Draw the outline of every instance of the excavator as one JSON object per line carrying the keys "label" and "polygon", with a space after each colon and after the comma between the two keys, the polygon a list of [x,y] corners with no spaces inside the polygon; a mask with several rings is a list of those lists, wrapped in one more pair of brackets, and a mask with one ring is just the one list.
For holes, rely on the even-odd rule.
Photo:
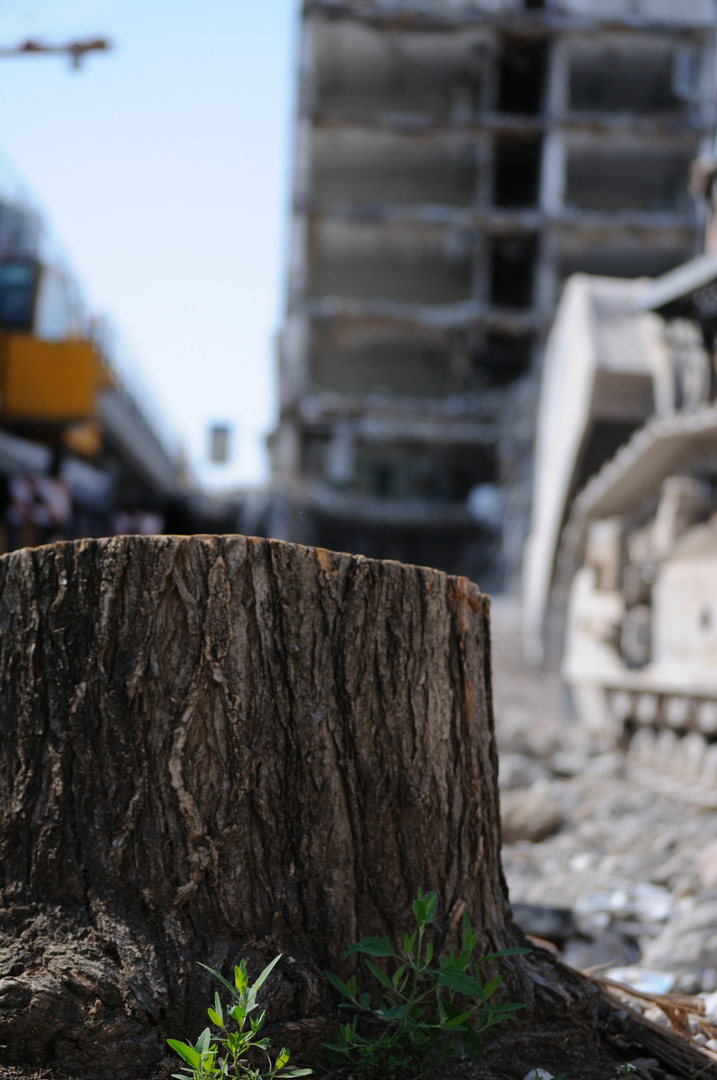
{"label": "excavator", "polygon": [[546,348],[537,425],[533,519],[524,557],[523,599],[525,650],[533,662],[559,664],[578,719],[602,746],[624,747],[632,774],[645,784],[709,807],[717,807],[717,265],[717,241],[703,254],[657,279],[626,280],[575,274],[565,285]]}

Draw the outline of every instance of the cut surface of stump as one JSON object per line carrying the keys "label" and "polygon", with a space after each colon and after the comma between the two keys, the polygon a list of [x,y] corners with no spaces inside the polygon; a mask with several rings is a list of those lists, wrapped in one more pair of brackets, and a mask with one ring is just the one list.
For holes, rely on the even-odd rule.
{"label": "cut surface of stump", "polygon": [[[196,1039],[215,988],[200,962],[227,973],[244,956],[254,974],[280,951],[284,956],[266,984],[266,1005],[276,1045],[289,1044],[293,1058],[320,1067],[318,1043],[334,1035],[339,1013],[323,968],[349,974],[352,962],[339,960],[348,945],[367,934],[403,940],[417,886],[436,890],[444,917],[438,935],[448,941],[467,908],[489,953],[524,942],[512,919],[501,869],[496,753],[491,706],[488,601],[471,582],[427,569],[243,537],[122,537],[21,550],[0,559],[0,1044],[0,1067],[53,1068],[77,1077],[137,1078],[163,1068],[167,1036]],[[580,1076],[606,1076],[605,1067],[629,1056],[635,1028],[587,981],[539,953],[500,962],[507,999],[526,1002],[525,1018],[495,1039],[495,1074],[520,1078],[535,1064],[555,1070],[582,1063]]]}

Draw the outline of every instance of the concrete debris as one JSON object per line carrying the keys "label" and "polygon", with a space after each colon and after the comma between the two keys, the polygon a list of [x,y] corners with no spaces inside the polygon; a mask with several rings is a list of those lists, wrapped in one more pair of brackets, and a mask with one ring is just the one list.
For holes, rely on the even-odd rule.
{"label": "concrete debris", "polygon": [[560,828],[563,818],[560,806],[550,793],[550,785],[545,780],[536,780],[529,789],[504,792],[501,797],[501,823],[504,842],[513,843],[520,841],[539,842],[552,835]]}
{"label": "concrete debris", "polygon": [[528,788],[537,781],[548,779],[550,775],[549,771],[541,764],[525,754],[514,753],[502,755],[499,764],[499,786],[502,792]]}
{"label": "concrete debris", "polygon": [[[665,1012],[657,1006],[652,1006],[643,1013],[644,1017],[654,1023],[658,1026],[667,1029],[671,1028],[670,1020]],[[699,1037],[695,1036],[695,1040]]]}
{"label": "concrete debris", "polygon": [[526,934],[548,941],[561,946],[575,933],[575,929],[572,912],[566,908],[517,903],[513,903],[512,908],[515,919]]}
{"label": "concrete debris", "polygon": [[[503,863],[518,924],[530,935],[553,943],[566,963],[582,970],[595,969],[609,980],[634,987],[626,1007],[641,1009],[663,1004],[634,995],[649,994],[689,995],[697,1018],[695,1034],[705,1035],[704,1053],[714,1052],[708,1043],[717,1037],[717,891],[710,876],[717,860],[717,822],[702,806],[661,795],[634,783],[626,772],[623,752],[602,752],[585,727],[565,719],[556,675],[525,666],[515,645],[520,618],[518,601],[500,597],[492,603],[493,654],[496,731],[502,774],[501,802],[510,827],[504,830]],[[550,834],[532,840],[516,828],[529,805],[544,811],[548,804],[561,821]],[[544,774],[535,779],[531,764]]]}
{"label": "concrete debris", "polygon": [[616,931],[608,931],[593,939],[576,936],[570,939],[565,946],[562,959],[568,965],[578,970],[601,969],[610,964],[632,965],[640,956],[639,948],[632,939]]}
{"label": "concrete debris", "polygon": [[711,889],[717,889],[717,841],[711,841],[700,851],[698,862],[698,873],[701,888],[706,890]]}
{"label": "concrete debris", "polygon": [[672,990],[675,984],[674,976],[635,965],[631,966],[610,968],[604,972],[604,977],[614,982],[618,982],[642,993],[656,995],[666,994]]}
{"label": "concrete debris", "polygon": [[[647,967],[659,970],[667,970],[677,975],[700,976],[706,971],[717,969],[717,899],[686,897],[677,903],[674,910],[662,931],[651,941],[646,943],[643,953],[643,961]],[[704,989],[700,978],[700,988]]]}

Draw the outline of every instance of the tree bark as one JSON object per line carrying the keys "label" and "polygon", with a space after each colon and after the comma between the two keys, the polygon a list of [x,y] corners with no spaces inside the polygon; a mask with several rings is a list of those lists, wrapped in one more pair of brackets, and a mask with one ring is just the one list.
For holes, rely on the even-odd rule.
{"label": "tree bark", "polygon": [[[416,886],[435,889],[445,916],[439,933],[449,936],[467,907],[490,952],[519,943],[501,870],[496,752],[491,708],[488,600],[469,581],[426,569],[242,537],[121,538],[21,550],[0,559],[0,1044],[0,1062],[58,1067],[76,1076],[140,1078],[166,1055],[165,1037],[195,1037],[204,1025],[211,980],[197,962],[227,971],[244,955],[255,973],[279,951],[284,957],[266,986],[266,1003],[279,1040],[317,1060],[317,1042],[333,1033],[337,1006],[321,969],[343,970],[338,959],[349,944],[369,933],[402,940]],[[547,1048],[565,1044],[565,1011],[603,1062],[612,1052],[593,1022],[603,1005],[598,991],[542,955],[501,963],[509,997],[526,1002]],[[535,1051],[513,1051],[518,1063]]]}

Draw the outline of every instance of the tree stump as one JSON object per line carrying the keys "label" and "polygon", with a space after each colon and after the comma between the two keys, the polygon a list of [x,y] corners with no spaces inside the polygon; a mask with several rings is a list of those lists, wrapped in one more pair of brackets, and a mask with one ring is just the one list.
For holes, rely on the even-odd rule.
{"label": "tree stump", "polygon": [[[137,1080],[166,1056],[165,1037],[195,1037],[204,1024],[211,980],[197,962],[227,971],[244,955],[254,973],[280,951],[284,957],[265,987],[269,1017],[294,1057],[319,1062],[318,1042],[335,1032],[337,1003],[321,969],[343,970],[338,959],[349,944],[368,933],[402,939],[416,886],[436,890],[445,917],[439,933],[449,936],[467,908],[491,952],[519,943],[501,870],[496,751],[491,710],[488,600],[469,581],[426,569],[242,537],[125,537],[20,550],[0,559],[0,1039],[0,1063],[58,1068],[73,1076]],[[594,986],[538,953],[501,964],[508,995],[529,1005],[523,1025],[497,1040],[498,1056],[519,1068],[584,1060],[594,1068],[621,1056],[608,1043],[626,1032]]]}

